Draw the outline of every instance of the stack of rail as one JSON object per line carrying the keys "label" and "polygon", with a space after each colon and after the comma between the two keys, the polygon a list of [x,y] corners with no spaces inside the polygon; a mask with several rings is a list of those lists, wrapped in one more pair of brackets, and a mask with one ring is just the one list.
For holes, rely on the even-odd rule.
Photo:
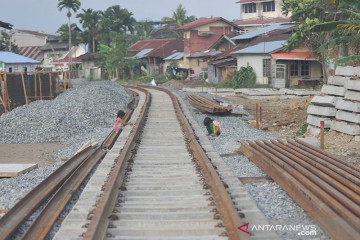
{"label": "stack of rail", "polygon": [[232,110],[232,106],[224,106],[222,105],[218,102],[214,100],[203,96],[197,95],[187,95],[187,97],[186,97],[192,107],[199,109],[201,111],[211,113],[230,113]]}
{"label": "stack of rail", "polygon": [[279,140],[247,142],[241,142],[240,151],[246,156],[253,161],[265,172],[271,177],[334,239],[359,239],[360,233],[360,168],[351,164],[346,161],[302,141],[298,139],[285,141]]}

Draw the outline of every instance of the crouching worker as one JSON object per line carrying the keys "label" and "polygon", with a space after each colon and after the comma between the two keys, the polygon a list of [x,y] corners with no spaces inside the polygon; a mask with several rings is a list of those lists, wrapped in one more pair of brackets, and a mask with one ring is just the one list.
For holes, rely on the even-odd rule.
{"label": "crouching worker", "polygon": [[121,110],[117,112],[117,118],[113,126],[113,130],[116,132],[118,132],[119,129],[124,125],[124,126],[126,125],[130,125],[134,124],[131,122],[127,122],[123,119],[125,115],[125,112]]}
{"label": "crouching worker", "polygon": [[207,136],[211,135],[212,136],[216,136],[220,135],[222,131],[220,125],[220,123],[208,117],[205,117],[204,122],[203,122],[206,127],[206,128],[208,132]]}

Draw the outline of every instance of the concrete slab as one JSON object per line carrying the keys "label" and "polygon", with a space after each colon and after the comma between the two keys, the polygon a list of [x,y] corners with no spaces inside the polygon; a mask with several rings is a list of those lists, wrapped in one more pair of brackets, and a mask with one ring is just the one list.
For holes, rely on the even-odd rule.
{"label": "concrete slab", "polygon": [[311,102],[314,106],[315,105],[326,107],[335,107],[338,100],[338,97],[332,96],[316,96],[312,98]]}
{"label": "concrete slab", "polygon": [[331,85],[342,86],[346,86],[347,79],[348,80],[350,80],[350,77],[334,76],[330,76],[328,79],[327,84]]}
{"label": "concrete slab", "polygon": [[[331,128],[332,122],[333,124],[334,119],[331,119],[317,116],[313,115],[308,115],[307,119],[307,123],[311,125],[316,127],[320,127],[320,121],[324,121],[324,128]],[[317,135],[316,133],[315,135]]]}
{"label": "concrete slab", "polygon": [[357,142],[360,142],[360,136],[355,136],[355,139],[353,139]]}
{"label": "concrete slab", "polygon": [[360,91],[360,80],[349,80],[351,79],[347,80],[346,84],[346,88],[352,90]]}
{"label": "concrete slab", "polygon": [[14,177],[19,176],[19,175],[30,171],[38,167],[38,165],[36,164],[0,164],[0,177]]}
{"label": "concrete slab", "polygon": [[336,115],[336,119],[347,121],[347,122],[360,123],[360,114],[356,113],[349,112],[340,110],[338,110]]}
{"label": "concrete slab", "polygon": [[316,147],[320,148],[320,143],[318,139],[316,137],[312,136],[310,137],[298,138],[301,140]]}
{"label": "concrete slab", "polygon": [[345,97],[343,98],[350,100],[356,101],[360,101],[360,92],[351,90],[347,90],[345,93]]}
{"label": "concrete slab", "polygon": [[282,89],[282,91],[284,91],[286,95],[291,95],[302,96],[317,95],[321,93],[320,91],[311,90],[303,89]]}
{"label": "concrete slab", "polygon": [[321,116],[331,117],[335,117],[336,115],[337,109],[334,107],[326,107],[311,105],[309,105],[307,109],[307,113],[309,114]]}
{"label": "concrete slab", "polygon": [[309,125],[307,129],[307,133],[312,136],[318,136],[320,133],[320,128],[318,127],[316,127]]}
{"label": "concrete slab", "polygon": [[344,76],[360,76],[360,67],[344,66],[338,66],[335,71],[335,75]]}
{"label": "concrete slab", "polygon": [[322,93],[325,93],[329,95],[342,96],[346,95],[345,94],[345,88],[340,86],[324,85],[323,86],[321,90]]}
{"label": "concrete slab", "polygon": [[355,136],[356,135],[360,135],[360,126],[359,124],[349,123],[342,121],[336,121],[332,124],[331,129],[332,129],[339,132],[345,133],[349,135]]}
{"label": "concrete slab", "polygon": [[360,102],[355,102],[344,100],[340,99],[342,100],[338,100],[336,104],[336,109],[341,110],[349,111],[352,112],[356,112],[360,113]]}

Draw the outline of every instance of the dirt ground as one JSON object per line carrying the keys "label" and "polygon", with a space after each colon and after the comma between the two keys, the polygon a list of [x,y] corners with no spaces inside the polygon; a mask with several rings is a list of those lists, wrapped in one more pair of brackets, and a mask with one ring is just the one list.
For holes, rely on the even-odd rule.
{"label": "dirt ground", "polygon": [[[306,110],[311,101],[312,97],[293,99],[281,100],[274,98],[268,101],[258,100],[251,100],[240,97],[227,97],[227,100],[231,101],[236,104],[243,105],[248,112],[254,116],[256,112],[256,103],[261,104],[262,114],[262,120],[263,130],[271,133],[280,138],[289,138],[296,137],[296,133],[300,130],[301,126],[305,124],[307,116]],[[360,142],[356,142],[353,136],[348,135],[331,130],[325,132],[324,138],[325,144],[324,143],[325,150],[347,160],[355,165],[360,166]],[[309,132],[305,132],[302,136],[310,136]],[[315,137],[319,139],[319,135]]]}
{"label": "dirt ground", "polygon": [[66,146],[58,143],[42,143],[40,144],[0,144],[0,163],[37,163],[39,167],[47,165],[54,164],[55,162],[51,155],[56,152],[60,149]]}

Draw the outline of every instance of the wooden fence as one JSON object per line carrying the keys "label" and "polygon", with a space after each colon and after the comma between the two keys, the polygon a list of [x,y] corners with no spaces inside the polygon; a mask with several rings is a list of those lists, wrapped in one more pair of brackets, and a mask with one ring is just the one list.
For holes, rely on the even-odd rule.
{"label": "wooden fence", "polygon": [[[71,87],[71,79],[70,72],[28,72],[14,73],[0,72],[0,114],[9,112],[14,108],[22,105],[27,104],[32,101],[37,100],[53,99],[60,91],[64,91],[70,87]],[[63,75],[62,79],[59,78]]]}

